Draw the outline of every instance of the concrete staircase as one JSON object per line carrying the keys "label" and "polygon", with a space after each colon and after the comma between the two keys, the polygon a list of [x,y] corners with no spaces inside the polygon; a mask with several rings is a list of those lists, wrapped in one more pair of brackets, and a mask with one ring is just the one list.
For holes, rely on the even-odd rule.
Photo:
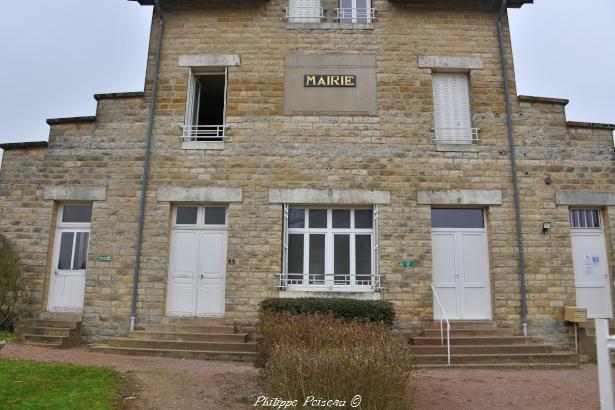
{"label": "concrete staircase", "polygon": [[69,348],[78,346],[80,343],[80,334],[82,315],[77,313],[41,312],[37,319],[21,324],[24,333],[23,338],[24,343],[31,345],[60,348]]}
{"label": "concrete staircase", "polygon": [[89,346],[94,351],[119,354],[169,357],[189,359],[247,361],[252,361],[256,356],[256,343],[250,340],[248,333],[239,333],[235,326],[224,325],[222,321],[210,320],[179,319],[171,320],[165,319],[162,324],[146,325],[143,329],[130,332],[126,337],[106,338],[103,343]]}
{"label": "concrete staircase", "polygon": [[[452,321],[451,326],[451,365],[457,367],[577,367],[577,355],[568,351],[557,351],[553,346],[545,344],[539,339],[531,337],[513,336],[512,329],[498,328],[495,321]],[[422,367],[440,367],[447,366],[446,330],[444,330],[444,346],[441,342],[440,331],[440,321],[426,323],[422,336],[410,337],[410,342],[414,347],[417,357],[417,366]]]}

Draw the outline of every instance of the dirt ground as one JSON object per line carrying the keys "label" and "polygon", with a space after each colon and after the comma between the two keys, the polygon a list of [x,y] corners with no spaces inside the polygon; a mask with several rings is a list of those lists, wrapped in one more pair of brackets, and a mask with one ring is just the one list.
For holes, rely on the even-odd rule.
{"label": "dirt ground", "polygon": [[[92,365],[112,368],[124,375],[129,384],[121,400],[127,409],[201,409],[240,409],[255,404],[251,395],[258,394],[260,389],[254,380],[257,372],[250,364],[238,363],[173,359],[150,357],[136,357],[89,352],[87,348],[59,350],[9,343],[0,352],[0,358],[13,358],[37,361]],[[599,409],[596,365],[583,365],[579,369],[561,370],[423,370],[419,372],[415,404],[416,409],[560,409]]]}

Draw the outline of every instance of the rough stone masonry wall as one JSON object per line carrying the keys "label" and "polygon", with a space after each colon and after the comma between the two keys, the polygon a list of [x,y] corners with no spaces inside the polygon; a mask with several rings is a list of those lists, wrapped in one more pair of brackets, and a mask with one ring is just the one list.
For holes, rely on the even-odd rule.
{"label": "rough stone masonry wall", "polygon": [[[543,336],[548,340],[561,344],[573,344],[571,326],[564,321],[564,306],[575,306],[575,285],[572,261],[572,252],[568,205],[556,206],[555,195],[557,190],[576,191],[615,192],[615,154],[612,131],[607,129],[566,126],[564,104],[524,101],[521,104],[522,114],[515,118],[518,150],[520,187],[527,270],[528,317],[530,322],[530,333]],[[601,208],[605,219],[605,235],[611,274],[615,263],[613,251],[615,244],[613,240],[611,222],[614,216],[612,207]],[[547,221],[552,222],[552,229],[546,234],[542,233],[542,224]],[[551,178],[551,184],[544,183],[547,177]],[[496,295],[509,293],[496,291]]]}
{"label": "rough stone masonry wall", "polygon": [[[245,196],[242,203],[230,205],[229,257],[239,262],[228,266],[227,293],[227,318],[242,320],[255,319],[257,301],[277,294],[276,286],[282,258],[282,206],[268,204],[269,187],[317,187],[371,189],[391,191],[392,204],[380,207],[380,270],[384,275],[384,298],[395,303],[402,326],[414,326],[432,318],[430,207],[416,205],[416,190],[464,188],[471,189],[502,189],[505,204],[490,209],[493,274],[496,280],[512,284],[501,291],[517,292],[511,277],[516,274],[516,259],[512,239],[514,217],[504,116],[505,112],[497,44],[495,10],[489,2],[433,2],[432,6],[374,1],[379,17],[372,30],[330,30],[288,29],[282,18],[286,1],[277,0],[265,2],[207,2],[184,1],[163,3],[166,22],[160,79],[161,87],[157,112],[145,234],[142,280],[144,308],[138,313],[142,321],[155,321],[164,314],[165,292],[157,285],[165,279],[169,245],[168,223],[170,204],[155,202],[158,188],[177,185],[190,187],[205,186],[241,187]],[[291,52],[377,55],[378,117],[283,116],[284,56]],[[185,112],[188,69],[178,67],[179,54],[233,53],[241,56],[241,66],[229,69],[228,107],[229,141],[223,151],[182,151],[179,138]],[[430,70],[418,69],[418,57],[426,55],[481,57],[486,69],[471,72],[472,106],[476,126],[482,128],[479,152],[453,153],[436,152],[432,141],[434,120]],[[514,318],[518,301],[496,299],[496,319]],[[415,259],[415,270],[402,270],[401,259]],[[152,68],[150,64],[146,96],[151,85]],[[508,47],[509,65],[513,61]],[[152,40],[158,27],[153,26]]]}
{"label": "rough stone masonry wall", "polygon": [[[162,1],[166,21],[147,210],[138,309],[139,323],[156,322],[164,315],[170,232],[170,203],[156,201],[158,188],[173,186],[193,187],[212,186],[243,188],[243,202],[229,205],[229,256],[238,262],[227,267],[226,310],[228,319],[249,322],[256,318],[257,303],[264,297],[275,296],[282,255],[282,206],[267,203],[270,187],[390,190],[392,204],[380,207],[380,270],[383,274],[383,298],[395,303],[400,324],[411,329],[432,318],[430,207],[416,204],[418,190],[461,189],[501,189],[504,204],[488,208],[491,271],[495,320],[519,329],[519,289],[513,201],[502,83],[496,33],[496,10],[491,2],[439,1],[425,3],[373,1],[379,17],[372,30],[330,30],[288,29],[282,18],[287,1],[187,1]],[[52,126],[49,151],[7,151],[0,176],[1,204],[0,227],[14,238],[20,238],[19,246],[34,255],[29,267],[33,295],[43,309],[48,277],[47,257],[52,229],[53,202],[41,200],[42,186],[68,184],[108,184],[106,201],[95,202],[87,277],[84,325],[87,339],[126,332],[128,326],[135,238],[147,108],[150,101],[157,22],[154,16],[144,99],[99,100],[96,124]],[[534,122],[519,131],[519,145],[527,145],[528,157],[522,160],[522,172],[529,166],[530,175],[522,178],[526,244],[540,250],[528,250],[529,305],[533,331],[559,326],[563,303],[574,300],[574,284],[571,280],[570,241],[566,231],[567,211],[555,208],[553,194],[547,194],[539,176],[552,168],[544,168],[545,154],[558,168],[564,159],[572,164],[561,171],[562,180],[590,182],[586,176],[576,175],[588,156],[575,162],[574,147],[592,152],[582,134],[567,137],[561,107],[529,104],[522,109],[513,101],[517,128],[532,116]],[[283,116],[284,56],[290,52],[372,54],[377,56],[378,116],[334,117]],[[178,67],[179,54],[235,53],[241,56],[241,66],[229,70],[228,107],[229,139],[223,151],[181,151],[180,135],[185,112],[188,69]],[[437,152],[432,141],[434,120],[430,70],[417,68],[419,55],[481,57],[486,68],[471,72],[473,124],[482,130],[477,152]],[[546,244],[538,227],[547,216],[554,222],[549,261],[542,257]],[[415,259],[414,270],[401,268],[401,259]],[[509,37],[506,32],[509,69],[513,72]],[[112,255],[112,262],[97,262],[97,255]],[[606,167],[606,155],[595,160],[596,167]],[[559,342],[566,343],[566,328]],[[40,248],[27,247],[40,242]]]}

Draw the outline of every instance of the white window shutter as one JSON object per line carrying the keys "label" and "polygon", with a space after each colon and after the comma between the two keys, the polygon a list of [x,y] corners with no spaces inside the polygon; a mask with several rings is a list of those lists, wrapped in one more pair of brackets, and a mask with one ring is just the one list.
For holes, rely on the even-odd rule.
{"label": "white window shutter", "polygon": [[289,0],[289,22],[301,23],[320,22],[320,0]]}
{"label": "white window shutter", "polygon": [[472,129],[470,109],[469,84],[468,77],[465,73],[434,73],[432,77],[433,81],[433,92],[436,135],[436,140],[449,143],[472,143]]}

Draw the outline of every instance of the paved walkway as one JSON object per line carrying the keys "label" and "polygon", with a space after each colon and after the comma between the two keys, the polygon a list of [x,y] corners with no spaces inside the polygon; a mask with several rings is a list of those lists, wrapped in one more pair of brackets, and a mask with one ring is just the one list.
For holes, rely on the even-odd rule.
{"label": "paved walkway", "polygon": [[[248,408],[246,397],[259,392],[260,388],[253,382],[257,372],[250,364],[240,363],[174,359],[150,357],[135,357],[91,352],[85,348],[59,350],[9,343],[0,353],[0,358],[16,358],[26,360],[94,365],[112,368],[122,373],[130,385],[124,395],[130,399],[124,400],[128,409],[235,409]],[[417,409],[559,409],[599,409],[596,365],[583,365],[578,369],[556,370],[421,370],[418,375],[418,386],[415,403]]]}

